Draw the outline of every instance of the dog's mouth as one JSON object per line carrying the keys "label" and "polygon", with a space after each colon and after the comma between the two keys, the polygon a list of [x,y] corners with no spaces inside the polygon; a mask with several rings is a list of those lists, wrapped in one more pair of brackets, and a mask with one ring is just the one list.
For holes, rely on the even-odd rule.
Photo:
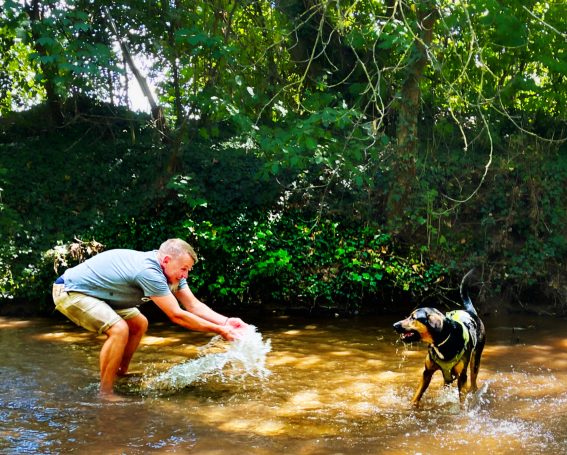
{"label": "dog's mouth", "polygon": [[400,334],[400,338],[404,343],[408,343],[420,341],[421,337],[421,336],[418,331],[413,330],[411,330]]}

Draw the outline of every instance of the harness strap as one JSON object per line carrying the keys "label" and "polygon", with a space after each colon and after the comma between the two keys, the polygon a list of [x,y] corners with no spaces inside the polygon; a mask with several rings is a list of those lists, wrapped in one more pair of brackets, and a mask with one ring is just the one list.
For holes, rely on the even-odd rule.
{"label": "harness strap", "polygon": [[463,348],[453,359],[445,360],[443,355],[438,351],[438,347],[448,341],[449,337],[437,346],[433,345],[430,345],[430,354],[433,360],[440,366],[446,383],[452,382],[455,378],[452,373],[452,369],[461,359],[465,351],[470,338],[469,333],[464,323],[459,318],[459,310],[446,313],[446,317],[459,323],[463,329],[462,334],[464,343]]}

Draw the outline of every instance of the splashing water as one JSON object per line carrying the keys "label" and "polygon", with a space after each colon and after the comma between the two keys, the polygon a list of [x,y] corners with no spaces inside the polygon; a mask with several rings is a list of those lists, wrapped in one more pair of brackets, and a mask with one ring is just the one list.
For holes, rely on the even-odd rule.
{"label": "splashing water", "polygon": [[141,387],[144,393],[161,395],[171,394],[197,382],[203,382],[212,377],[217,377],[224,381],[228,380],[241,381],[247,377],[252,377],[264,379],[271,373],[265,366],[266,356],[271,349],[271,340],[264,341],[255,326],[249,325],[240,339],[229,343],[225,341],[218,335],[212,338],[209,343],[199,349],[199,356],[195,359],[174,366],[168,370],[154,377],[145,378]]}

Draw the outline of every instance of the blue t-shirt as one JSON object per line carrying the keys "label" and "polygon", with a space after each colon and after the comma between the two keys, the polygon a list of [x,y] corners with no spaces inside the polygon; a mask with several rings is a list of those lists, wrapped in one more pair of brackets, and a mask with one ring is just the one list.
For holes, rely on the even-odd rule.
{"label": "blue t-shirt", "polygon": [[[163,296],[171,294],[172,290],[162,270],[157,257],[157,251],[142,252],[133,250],[121,249],[115,249],[103,252],[70,269],[66,270],[63,275],[65,290],[69,292],[79,292],[107,302],[111,307],[120,309],[138,306],[152,296]],[[181,279],[177,289],[187,286],[186,279]]]}

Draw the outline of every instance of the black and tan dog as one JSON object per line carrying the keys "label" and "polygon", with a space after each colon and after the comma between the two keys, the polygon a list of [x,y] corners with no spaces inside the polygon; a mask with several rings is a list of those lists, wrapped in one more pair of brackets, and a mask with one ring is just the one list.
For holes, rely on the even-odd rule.
{"label": "black and tan dog", "polygon": [[412,399],[412,404],[417,407],[421,398],[428,387],[434,373],[438,370],[442,371],[446,386],[456,379],[461,403],[463,403],[466,392],[464,388],[467,381],[467,368],[470,363],[470,391],[474,392],[478,389],[476,382],[485,341],[485,328],[474,307],[468,293],[468,281],[475,270],[471,270],[464,277],[461,283],[460,291],[464,306],[464,310],[457,310],[444,314],[433,308],[417,308],[409,317],[394,324],[394,328],[400,335],[401,340],[406,343],[421,341],[429,344],[429,349],[425,361],[425,368],[417,390]]}

